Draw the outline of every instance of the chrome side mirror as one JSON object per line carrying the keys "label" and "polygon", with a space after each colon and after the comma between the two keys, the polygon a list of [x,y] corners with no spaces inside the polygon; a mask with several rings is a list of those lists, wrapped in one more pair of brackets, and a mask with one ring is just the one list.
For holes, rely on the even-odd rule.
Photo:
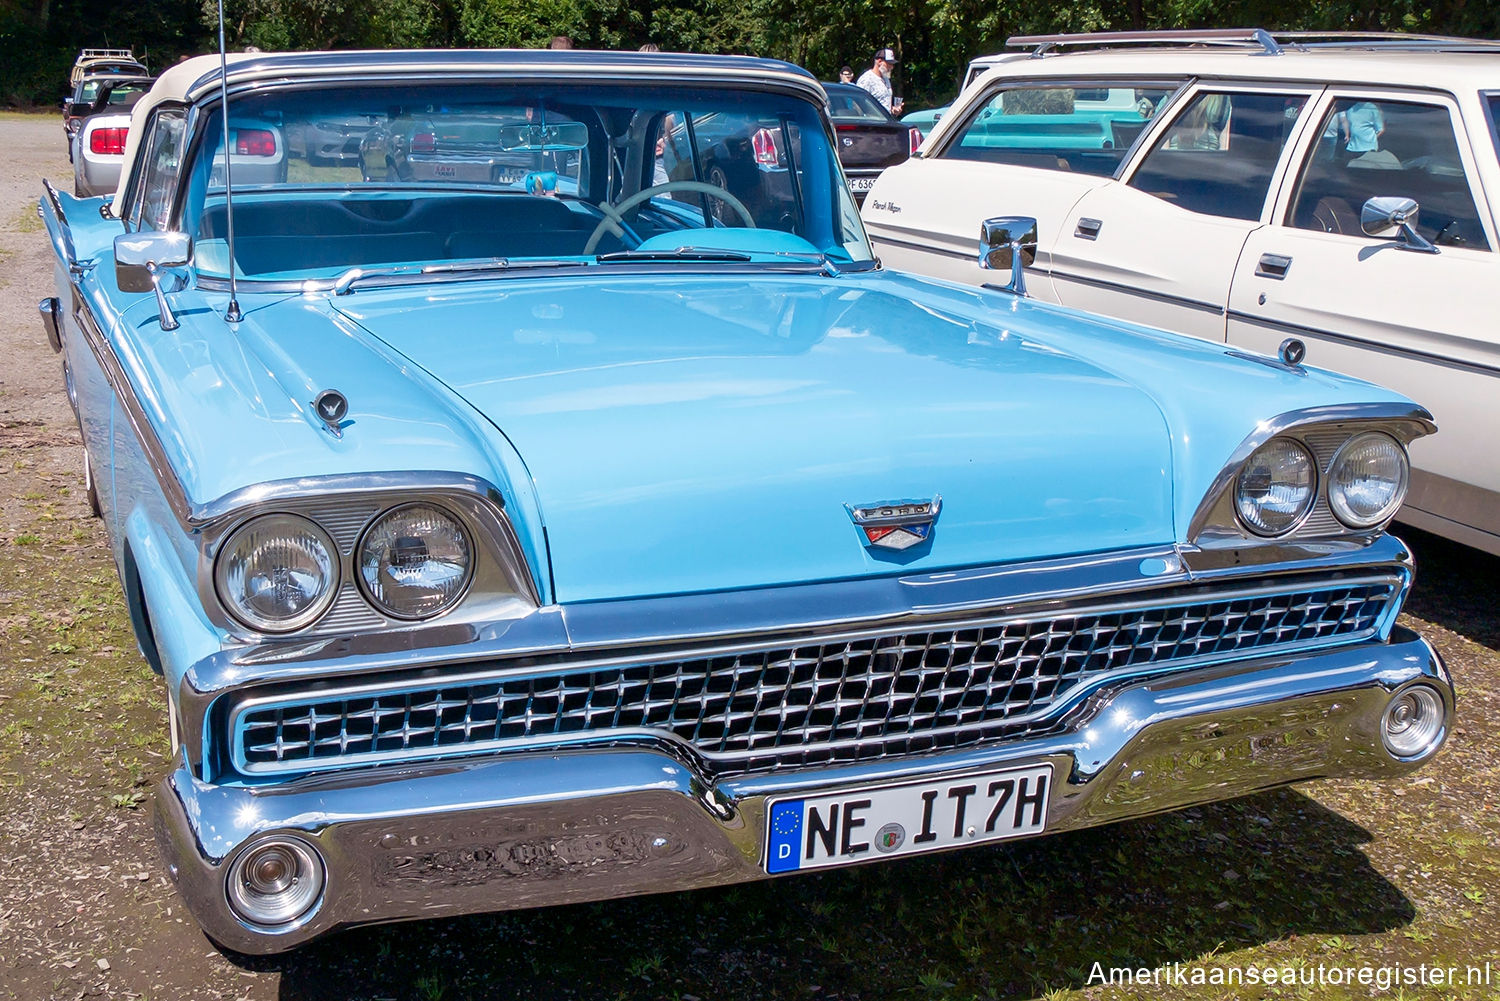
{"label": "chrome side mirror", "polygon": [[1439,249],[1419,234],[1415,228],[1419,213],[1419,205],[1414,199],[1396,196],[1376,196],[1365,202],[1361,211],[1361,228],[1366,235],[1383,239],[1394,239],[1399,248],[1428,253],[1439,253]]}
{"label": "chrome side mirror", "polygon": [[1024,268],[1034,263],[1037,244],[1037,220],[1032,217],[996,217],[984,221],[981,225],[978,260],[980,268],[986,270],[1008,270],[1012,273],[1009,282],[999,287],[1019,295],[1026,296]]}
{"label": "chrome side mirror", "polygon": [[191,237],[182,232],[139,232],[122,235],[114,239],[114,254],[116,266],[116,282],[122,292],[154,292],[157,301],[162,330],[175,330],[179,324],[167,303],[161,285],[161,279],[164,269],[182,267],[188,264],[191,258],[192,242]]}

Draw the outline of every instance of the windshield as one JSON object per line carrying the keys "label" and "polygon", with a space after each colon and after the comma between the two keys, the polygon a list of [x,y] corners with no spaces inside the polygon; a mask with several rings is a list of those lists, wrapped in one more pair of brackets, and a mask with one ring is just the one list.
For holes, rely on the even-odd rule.
{"label": "windshield", "polygon": [[[561,83],[542,85],[415,85],[261,93],[230,100],[229,166],[234,184],[235,274],[251,280],[324,279],[358,268],[497,260],[557,259],[602,266],[645,260],[867,263],[873,259],[817,106],[794,97],[742,89]],[[184,208],[183,229],[194,235],[199,274],[228,274],[221,119],[208,115]]]}

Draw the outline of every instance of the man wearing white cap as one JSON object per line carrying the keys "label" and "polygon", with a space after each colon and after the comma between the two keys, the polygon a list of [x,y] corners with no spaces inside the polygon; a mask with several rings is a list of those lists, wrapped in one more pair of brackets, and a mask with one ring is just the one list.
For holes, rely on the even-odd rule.
{"label": "man wearing white cap", "polygon": [[893,111],[893,90],[890,80],[890,76],[893,65],[897,62],[897,56],[893,49],[887,47],[877,51],[874,56],[872,68],[864,72],[857,81],[857,85],[868,92],[889,111]]}

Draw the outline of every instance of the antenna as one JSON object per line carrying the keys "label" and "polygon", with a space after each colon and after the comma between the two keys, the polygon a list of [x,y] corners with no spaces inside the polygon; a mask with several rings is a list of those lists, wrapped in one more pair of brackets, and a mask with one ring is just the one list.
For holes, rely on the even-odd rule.
{"label": "antenna", "polygon": [[232,188],[230,136],[227,91],[227,61],[225,43],[223,0],[217,0],[219,53],[221,65],[221,111],[223,127],[223,145],[225,161],[224,169],[226,209],[226,231],[228,256],[229,302],[225,317],[228,322],[237,323],[243,318],[237,299],[234,245],[234,230],[232,204]]}

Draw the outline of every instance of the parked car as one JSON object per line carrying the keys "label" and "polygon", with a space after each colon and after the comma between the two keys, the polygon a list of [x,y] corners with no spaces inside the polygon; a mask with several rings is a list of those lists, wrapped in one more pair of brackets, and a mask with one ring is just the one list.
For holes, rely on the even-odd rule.
{"label": "parked car", "polygon": [[[1430,759],[1446,738],[1454,702],[1448,674],[1426,641],[1395,621],[1413,576],[1409,551],[1382,530],[1403,496],[1407,443],[1435,430],[1427,412],[1398,393],[1291,362],[1088,316],[1022,295],[1035,221],[991,219],[983,252],[1005,288],[973,289],[881,268],[841,176],[820,85],[793,65],[753,58],[639,53],[489,50],[265,54],[190,60],[166,72],[136,109],[119,194],[111,203],[46,190],[42,208],[60,283],[40,311],[78,410],[90,492],[107,526],[142,657],[164,677],[173,761],[154,798],[162,859],[209,936],[243,953],[282,951],[344,926],[697,888],[1098,825],[1316,777],[1403,775]],[[274,183],[222,184],[224,88],[230,121],[277,123],[455,107],[493,120],[508,152],[556,155],[582,166],[571,184],[545,169],[521,180],[349,179],[347,168],[306,166]],[[788,212],[757,216],[706,167],[737,153],[769,171],[768,134],[793,198]],[[659,180],[671,146],[693,178]]]}
{"label": "parked car", "polygon": [[130,49],[86,48],[81,50],[70,72],[69,87],[74,88],[88,75],[117,74],[139,76],[150,76],[149,70],[143,61],[136,58]]}
{"label": "parked car", "polygon": [[867,92],[858,86],[824,81],[823,86],[828,96],[828,106],[838,142],[838,155],[855,200],[860,203],[882,169],[904,161],[919,148],[924,136],[919,130],[905,126]]}
{"label": "parked car", "polygon": [[[576,139],[579,124],[560,111],[537,118],[538,108],[515,105],[474,111],[469,109],[421,108],[390,118],[370,114],[378,123],[368,128],[357,149],[364,179],[397,182],[454,182],[476,184],[519,185],[528,174],[537,171],[553,171],[574,183],[583,167],[579,153],[587,147],[587,138]],[[530,130],[534,122],[538,128],[552,128],[551,142],[537,143]],[[570,141],[559,143],[558,128],[567,131]]]}
{"label": "parked car", "polygon": [[286,134],[289,156],[303,159],[315,165],[341,164],[355,166],[359,165],[361,144],[373,126],[372,116],[342,117],[323,116],[299,120]]}
{"label": "parked car", "polygon": [[[922,157],[883,174],[863,209],[871,237],[888,264],[977,285],[988,278],[971,260],[982,219],[1016,212],[1039,218],[1039,244],[1030,287],[1038,297],[1255,351],[1272,351],[1289,335],[1304,341],[1311,361],[1429,400],[1445,434],[1414,446],[1411,488],[1400,520],[1493,553],[1500,553],[1500,463],[1474,460],[1500,452],[1500,333],[1491,318],[1500,308],[1500,263],[1496,208],[1500,177],[1494,122],[1500,99],[1500,43],[1393,36],[1311,36],[1244,31],[1065,36],[1013,40],[1023,50],[1046,47],[1052,54],[1014,53],[966,92],[925,145]],[[1097,128],[1082,99],[1081,81],[1112,93],[1134,91],[1142,118],[1110,148],[1084,152],[1074,139]],[[1073,129],[993,132],[1016,99],[1058,102]]]}
{"label": "parked car", "polygon": [[82,122],[87,117],[104,111],[125,112],[150,88],[154,78],[140,75],[97,75],[83,77],[64,104],[64,130],[71,160],[73,153],[73,141]]}

